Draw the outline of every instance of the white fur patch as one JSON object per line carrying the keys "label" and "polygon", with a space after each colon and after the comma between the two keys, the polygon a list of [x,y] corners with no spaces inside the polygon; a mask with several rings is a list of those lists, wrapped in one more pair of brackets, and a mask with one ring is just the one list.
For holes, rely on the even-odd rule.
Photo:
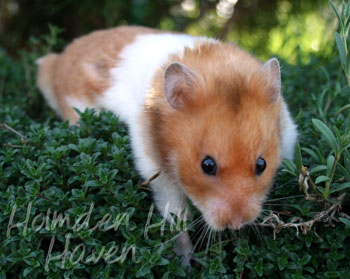
{"label": "white fur patch", "polygon": [[283,100],[281,110],[281,129],[282,145],[281,150],[282,148],[282,158],[286,158],[292,160],[294,157],[294,150],[298,135],[297,128],[296,124],[293,121],[288,110],[287,106]]}
{"label": "white fur patch", "polygon": [[41,57],[35,60],[35,64],[38,65],[42,64],[43,61],[45,57]]}
{"label": "white fur patch", "polygon": [[120,116],[122,120],[128,123],[135,120],[140,112],[144,101],[145,94],[157,68],[161,67],[167,60],[168,56],[173,53],[182,52],[185,46],[192,47],[197,39],[188,35],[163,34],[139,35],[134,42],[124,48],[120,55],[121,63],[109,71],[113,80],[113,85],[105,92],[99,101],[101,106],[114,112]]}
{"label": "white fur patch", "polygon": [[79,111],[83,112],[86,108],[90,107],[94,107],[96,110],[96,106],[94,106],[90,103],[80,98],[80,99],[68,96],[67,95],[66,100],[67,104],[73,108],[77,108]]}
{"label": "white fur patch", "polygon": [[61,114],[57,101],[56,97],[52,91],[48,84],[39,84],[41,90],[45,99],[51,108],[59,115],[61,115]]}

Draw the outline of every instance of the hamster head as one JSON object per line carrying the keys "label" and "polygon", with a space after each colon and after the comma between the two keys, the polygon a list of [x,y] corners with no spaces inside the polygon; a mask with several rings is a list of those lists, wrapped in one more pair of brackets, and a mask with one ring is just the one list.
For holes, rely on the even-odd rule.
{"label": "hamster head", "polygon": [[173,62],[166,68],[163,80],[163,107],[155,105],[149,107],[152,117],[153,137],[164,171],[181,185],[189,198],[200,211],[212,229],[221,230],[226,228],[239,229],[244,225],[253,222],[259,214],[266,195],[273,181],[274,176],[280,163],[281,146],[280,125],[280,114],[282,98],[280,92],[281,85],[279,64],[277,59],[271,59],[263,65],[258,64],[247,72],[226,64],[220,71],[220,61],[212,61],[218,68],[209,63],[207,67],[190,61]]}

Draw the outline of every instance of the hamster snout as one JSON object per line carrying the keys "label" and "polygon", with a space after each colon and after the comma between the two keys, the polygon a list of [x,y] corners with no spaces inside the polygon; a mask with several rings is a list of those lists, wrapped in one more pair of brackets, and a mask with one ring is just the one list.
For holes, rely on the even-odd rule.
{"label": "hamster snout", "polygon": [[222,230],[226,228],[237,230],[244,226],[246,224],[253,222],[259,214],[261,210],[261,205],[256,198],[246,198],[238,197],[234,198],[226,197],[221,197],[219,198],[213,198],[208,201],[205,208],[203,210],[203,215],[206,221],[213,229],[218,230]]}

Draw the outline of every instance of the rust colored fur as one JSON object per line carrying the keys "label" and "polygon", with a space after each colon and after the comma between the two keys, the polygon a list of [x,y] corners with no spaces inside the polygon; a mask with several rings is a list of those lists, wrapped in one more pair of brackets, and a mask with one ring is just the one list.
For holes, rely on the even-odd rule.
{"label": "rust colored fur", "polygon": [[[270,85],[265,73],[259,71],[261,63],[245,52],[230,44],[207,43],[194,50],[187,49],[182,57],[175,56],[171,58],[168,65],[172,62],[180,62],[195,72],[199,82],[189,89],[187,104],[182,110],[176,110],[170,107],[164,97],[163,90],[163,75],[159,74],[154,81],[147,100],[144,118],[149,128],[150,141],[156,146],[151,146],[152,152],[158,151],[158,159],[165,170],[171,174],[175,168],[172,157],[176,156],[178,161],[179,177],[184,186],[187,193],[199,208],[206,208],[211,206],[206,203],[216,197],[227,202],[230,208],[223,213],[218,226],[224,227],[229,224],[230,220],[239,219],[246,221],[253,219],[259,213],[256,204],[261,203],[260,199],[268,190],[279,163],[280,130],[278,130],[280,118],[280,101],[274,102],[270,95]],[[204,175],[199,163],[207,155],[214,157],[218,166],[218,172],[216,176]],[[260,155],[268,162],[268,167],[262,177],[256,176],[255,171],[256,160]],[[159,71],[164,72],[167,65]],[[242,61],[237,64],[233,61]]]}
{"label": "rust colored fur", "polygon": [[109,70],[117,65],[119,61],[118,57],[123,48],[134,40],[137,35],[144,34],[160,33],[162,31],[141,27],[123,26],[107,30],[96,31],[73,41],[64,51],[62,54],[50,54],[40,59],[37,63],[40,65],[38,73],[38,86],[42,89],[50,90],[58,104],[58,110],[56,110],[64,120],[70,120],[71,123],[75,123],[78,119],[76,112],[72,109],[71,105],[66,103],[66,95],[78,99],[82,99],[92,107],[96,107],[96,97],[108,89],[111,84]]}

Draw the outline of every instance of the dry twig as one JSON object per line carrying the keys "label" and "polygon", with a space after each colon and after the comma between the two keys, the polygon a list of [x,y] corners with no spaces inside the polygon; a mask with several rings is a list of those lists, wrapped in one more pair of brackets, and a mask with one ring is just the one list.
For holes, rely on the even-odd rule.
{"label": "dry twig", "polygon": [[0,127],[1,127],[10,131],[15,134],[21,138],[22,143],[26,144],[30,144],[29,143],[25,137],[20,133],[11,127],[7,125],[7,124],[3,122],[4,123],[0,123]]}
{"label": "dry twig", "polygon": [[152,190],[149,188],[147,188],[148,185],[160,175],[161,171],[159,171],[147,180],[140,184],[139,188],[142,189],[150,191]]}
{"label": "dry twig", "polygon": [[276,213],[270,212],[270,215],[265,218],[262,223],[258,223],[257,226],[269,227],[273,228],[274,232],[273,231],[274,239],[276,239],[276,234],[283,229],[292,227],[296,229],[297,236],[299,234],[299,230],[301,230],[303,234],[307,234],[312,228],[315,223],[322,222],[332,226],[334,221],[339,221],[335,216],[336,212],[338,212],[341,207],[343,201],[346,193],[344,193],[338,197],[338,202],[331,205],[328,209],[318,213],[313,219],[308,221],[304,221],[299,217],[294,217],[288,224],[282,221]]}
{"label": "dry twig", "polygon": [[[299,176],[299,181],[300,191],[302,191],[303,190],[306,196],[306,200],[318,201],[318,197],[322,199],[320,200],[323,200],[319,193],[315,184],[310,176],[309,171],[308,173],[307,167],[303,166],[302,167]],[[309,186],[309,182],[312,187],[316,195],[317,196],[311,195],[308,192]]]}
{"label": "dry twig", "polygon": [[4,143],[3,146],[6,146],[16,148],[21,148],[24,146],[22,145],[18,145],[8,144]]}

